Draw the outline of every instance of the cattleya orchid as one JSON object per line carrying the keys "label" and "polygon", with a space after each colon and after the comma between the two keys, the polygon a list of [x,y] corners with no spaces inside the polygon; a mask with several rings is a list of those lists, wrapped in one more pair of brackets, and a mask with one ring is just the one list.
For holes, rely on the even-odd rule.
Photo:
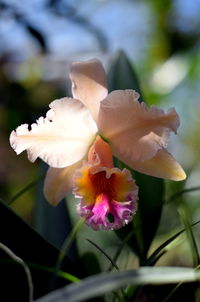
{"label": "cattleya orchid", "polygon": [[44,193],[48,201],[53,205],[57,205],[69,191],[73,189],[73,194],[79,199],[78,212],[93,229],[118,229],[131,220],[136,210],[136,204],[138,197],[138,189],[128,170],[115,168],[113,162],[113,154],[130,167],[140,172],[157,177],[175,180],[183,180],[186,176],[182,168],[166,149],[171,131],[176,133],[180,123],[179,118],[174,108],[169,109],[166,113],[162,110],[153,106],[149,108],[143,103],[138,102],[139,94],[132,90],[117,90],[108,94],[106,83],[106,76],[102,64],[97,60],[82,62],[75,62],[71,64],[70,76],[72,83],[72,98],[65,97],[54,101],[49,105],[50,109],[47,113],[45,118],[41,117],[29,129],[27,124],[23,124],[10,134],[10,144],[18,154],[27,149],[29,161],[34,162],[38,156],[49,165],[44,185]]}

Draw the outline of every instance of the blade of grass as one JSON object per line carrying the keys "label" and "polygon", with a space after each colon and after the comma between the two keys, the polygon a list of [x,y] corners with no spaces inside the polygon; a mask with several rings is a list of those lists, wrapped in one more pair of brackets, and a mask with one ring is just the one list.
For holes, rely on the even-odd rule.
{"label": "blade of grass", "polygon": [[[38,264],[30,262],[26,262],[27,266],[31,268],[33,268],[40,271],[47,272],[51,274],[55,273],[54,272],[54,267],[43,266],[43,265]],[[80,279],[75,276],[71,274],[60,270],[57,276],[64,279],[74,283],[80,281]],[[11,259],[5,259],[1,257],[0,260],[1,263],[6,263],[10,264],[19,265],[19,263]]]}
{"label": "blade of grass", "polygon": [[34,302],[77,302],[84,301],[91,298],[97,297],[111,291],[121,288],[128,284],[142,285],[151,284],[157,285],[158,284],[171,284],[181,282],[195,282],[200,280],[200,271],[193,271],[195,270],[190,268],[176,267],[142,267],[136,270],[126,271],[120,271],[108,273],[104,273],[94,276],[86,278],[80,282],[71,284],[60,289],[56,290],[41,298]]}
{"label": "blade of grass", "polygon": [[[166,252],[162,250],[185,231],[187,229],[183,229],[177,233],[164,242],[163,244],[159,246],[147,260],[144,264],[144,266],[148,266],[151,265],[157,261],[157,260]],[[131,237],[134,230],[131,230],[133,231],[129,233],[121,243],[118,248],[117,251],[112,260],[115,264],[124,246],[128,241]],[[200,220],[192,224],[191,225],[190,227],[192,227],[200,223]],[[108,269],[108,271],[111,271],[113,266],[112,263]],[[161,256],[160,254],[161,252]],[[137,226],[136,227],[137,229]]]}
{"label": "blade of grass", "polygon": [[[117,263],[114,263],[110,256],[104,251],[95,243],[89,239],[85,239],[96,248],[110,261],[112,266],[115,267],[116,270],[119,271],[119,267],[115,264]],[[124,291],[122,289],[121,292],[124,300],[127,301],[127,297]]]}
{"label": "blade of grass", "polygon": [[21,190],[17,193],[9,200],[8,200],[7,204],[10,205],[16,200],[29,190],[39,183],[42,179],[43,181],[44,175],[41,176],[38,177],[38,178],[27,185]]}
{"label": "blade of grass", "polygon": [[[31,262],[41,264],[48,267],[54,267],[59,255],[60,251],[42,237],[32,228],[26,223],[4,202],[0,200],[0,242],[7,246],[19,256],[26,263]],[[19,300],[22,300],[23,294],[20,290],[21,281],[18,277],[19,273],[23,276],[23,272],[20,267],[15,267],[13,270],[12,266],[1,263],[1,273],[7,286],[1,286],[1,296],[9,295],[7,300],[11,301],[15,301],[16,295],[16,291],[7,291],[10,287],[9,283],[9,274],[13,280],[17,279],[14,285],[19,295]],[[34,291],[35,297],[39,297],[47,293],[49,288],[49,283],[52,278],[52,274],[37,270],[30,268],[32,274],[33,282],[35,288]],[[67,255],[62,262],[62,270],[81,278],[85,275],[78,262],[72,260]],[[57,281],[56,286],[61,287],[70,282],[65,279],[60,278]],[[5,255],[5,258],[9,259],[9,256]]]}
{"label": "blade of grass", "polygon": [[[187,228],[185,228],[183,229],[168,239],[155,250],[152,254],[146,261],[144,264],[144,266],[148,266],[152,265],[153,262],[154,264],[154,260],[163,250],[165,248],[174,240],[184,232],[185,232]],[[196,225],[200,223],[200,220],[190,225],[188,228],[194,227]]]}
{"label": "blade of grass", "polygon": [[184,189],[175,193],[168,198],[167,199],[165,202],[165,204],[169,203],[176,199],[180,197],[184,194],[200,190],[200,186],[194,186],[196,187],[192,187],[190,188]]}
{"label": "blade of grass", "polygon": [[72,244],[75,237],[77,233],[82,226],[84,222],[84,219],[80,219],[76,225],[74,227],[69,235],[64,242],[63,246],[62,247],[58,257],[57,262],[54,268],[54,274],[49,287],[51,291],[54,288],[57,276],[65,256],[68,252],[71,245]]}
{"label": "blade of grass", "polygon": [[[184,282],[182,281],[178,283],[174,288],[162,302],[165,302],[169,301],[169,300],[176,291]],[[199,264],[195,269],[196,270],[198,270],[200,268]]]}
{"label": "blade of grass", "polygon": [[97,244],[90,240],[91,239],[86,238],[87,241],[91,244],[103,254],[110,262],[113,268],[114,266],[118,272],[119,270],[119,268],[116,264],[107,253],[100,248]]}
{"label": "blade of grass", "polygon": [[[165,205],[170,202],[184,194],[191,192],[200,190],[200,186],[195,186],[197,187],[194,187],[186,189],[179,191],[172,195],[165,201],[164,205]],[[132,236],[134,232],[134,230],[132,230],[125,238],[121,243],[115,255],[112,260],[114,262],[116,262],[124,246],[129,240]],[[155,255],[157,255],[160,251],[161,250],[177,237],[185,231],[185,229],[182,230],[170,238],[168,242],[168,239],[164,244],[164,245],[159,248],[155,251]],[[111,271],[112,267],[112,263],[107,271]],[[191,225],[192,227],[199,223],[200,221],[197,222]],[[135,228],[136,229],[141,226],[138,224]],[[148,263],[148,259],[150,259],[149,257],[147,260],[147,264]],[[152,253],[152,257],[154,256]],[[146,265],[145,263],[144,265]]]}
{"label": "blade of grass", "polygon": [[[73,283],[79,282],[80,280],[80,279],[73,275],[69,273],[59,270],[57,274],[58,277],[65,279]],[[39,270],[42,270],[50,273],[54,273],[55,272],[54,268],[50,267],[46,267],[41,265],[35,264],[27,263],[29,266]]]}
{"label": "blade of grass", "polygon": [[191,227],[190,226],[190,225],[187,213],[189,212],[185,204],[182,204],[178,211],[181,218],[185,227],[187,236],[190,243],[190,249],[192,253],[193,261],[194,268],[200,264],[200,258],[196,241]]}
{"label": "blade of grass", "polygon": [[23,267],[27,277],[27,280],[29,288],[29,302],[32,302],[33,300],[33,284],[32,280],[31,273],[27,264],[19,257],[10,249],[2,243],[0,241],[0,249],[4,251],[7,255],[17,263],[21,265]]}
{"label": "blade of grass", "polygon": [[[119,246],[119,247],[116,252],[112,260],[113,263],[117,263],[116,262],[120,254],[121,253],[124,246],[129,240],[132,236],[135,231],[136,230],[132,230],[125,238],[121,243]],[[110,266],[108,269],[108,271],[111,271],[113,267],[112,262]]]}
{"label": "blade of grass", "polygon": [[[171,237],[167,240],[154,251],[152,255],[148,258],[144,264],[144,266],[147,266],[155,264],[157,261],[165,252],[163,249],[184,232],[187,230],[185,229],[183,229]],[[130,233],[129,233],[121,243],[117,251],[112,260],[115,264],[124,246],[128,241],[131,237],[134,230]],[[200,220],[190,225],[190,227],[194,227],[196,225],[200,223]],[[112,263],[108,269],[108,271],[111,271],[113,266]],[[161,252],[161,256],[160,254]]]}
{"label": "blade of grass", "polygon": [[195,295],[195,301],[198,302],[200,301],[200,284],[196,290]]}

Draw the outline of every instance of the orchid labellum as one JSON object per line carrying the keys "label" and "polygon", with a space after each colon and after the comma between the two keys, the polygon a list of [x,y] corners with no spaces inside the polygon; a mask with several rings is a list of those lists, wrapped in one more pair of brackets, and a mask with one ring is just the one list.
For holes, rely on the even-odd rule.
{"label": "orchid labellum", "polygon": [[182,168],[166,149],[171,131],[175,133],[180,124],[178,115],[173,107],[166,112],[153,106],[149,108],[143,103],[138,102],[139,94],[132,90],[119,90],[108,93],[106,85],[106,76],[102,65],[97,59],[85,62],[74,62],[71,66],[70,77],[72,81],[72,90],[73,98],[63,98],[54,101],[49,105],[50,109],[47,113],[45,118],[41,117],[29,129],[27,124],[23,124],[10,134],[10,144],[18,154],[27,149],[29,161],[34,162],[38,156],[50,166],[45,179],[44,193],[48,201],[53,205],[57,205],[72,188],[74,195],[81,200],[77,211],[93,229],[117,229],[130,221],[135,213],[138,189],[130,173],[127,169],[120,170],[114,167],[112,156],[114,155],[130,167],[140,172],[157,177],[175,180],[183,180],[186,176]]}

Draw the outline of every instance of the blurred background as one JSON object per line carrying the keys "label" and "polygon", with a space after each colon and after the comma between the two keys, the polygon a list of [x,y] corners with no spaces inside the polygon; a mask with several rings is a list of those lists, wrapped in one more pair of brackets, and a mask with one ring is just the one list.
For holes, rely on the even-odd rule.
{"label": "blurred background", "polygon": [[[200,144],[199,140],[200,118],[200,0],[44,0],[28,0],[24,1],[12,0],[0,0],[0,160],[0,197],[12,207],[25,221],[34,226],[36,220],[35,216],[36,200],[42,199],[41,194],[42,183],[32,187],[31,182],[36,182],[44,169],[39,160],[34,165],[29,162],[25,153],[17,156],[9,145],[8,138],[11,131],[21,124],[33,122],[47,111],[48,105],[53,100],[70,94],[70,83],[68,77],[69,65],[71,61],[95,58],[100,58],[107,72],[118,51],[123,50],[128,57],[139,78],[145,99],[148,104],[155,104],[165,109],[174,106],[180,115],[181,123],[177,137],[173,136],[170,142],[169,149],[182,165],[189,175],[183,189],[196,188],[193,192],[187,192],[179,198],[174,198],[164,208],[157,239],[167,237],[171,232],[180,227],[180,217],[177,210],[180,203],[184,204],[190,221],[197,221],[200,216],[200,208],[198,187],[200,183],[200,167],[199,160]],[[166,200],[175,193],[183,188],[183,184],[178,183],[166,182]],[[187,247],[182,247],[182,257],[175,260],[190,265],[190,260],[184,258],[188,251]],[[31,188],[17,199],[15,195],[29,184]],[[115,238],[109,233],[106,240],[110,244],[114,244]],[[173,252],[173,258],[165,261],[175,261]],[[59,241],[63,242],[64,233]],[[73,217],[77,218],[76,214],[71,213]],[[88,235],[88,227],[84,230]],[[44,200],[44,207],[48,206]]]}

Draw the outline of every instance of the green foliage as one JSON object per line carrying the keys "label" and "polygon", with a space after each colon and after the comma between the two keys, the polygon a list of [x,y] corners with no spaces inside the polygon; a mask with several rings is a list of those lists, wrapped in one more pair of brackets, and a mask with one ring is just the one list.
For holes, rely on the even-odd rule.
{"label": "green foliage", "polygon": [[98,258],[93,252],[87,251],[89,252],[85,252],[81,257],[80,255],[80,261],[84,270],[87,274],[87,276],[99,274],[101,272],[101,268],[100,264],[98,260]]}
{"label": "green foliage", "polygon": [[200,265],[200,258],[197,243],[192,229],[190,225],[191,224],[190,221],[188,213],[189,211],[188,207],[185,205],[183,203],[179,209],[179,213],[180,215],[184,225],[186,229],[186,232],[190,246],[193,259],[193,266],[195,267],[199,265]]}
{"label": "green foliage", "polygon": [[[140,244],[139,243],[140,251],[140,259],[143,263],[146,259],[148,251],[156,232],[160,221],[161,213],[163,205],[164,187],[164,183],[162,179],[160,179],[141,174],[137,172],[138,173],[134,173],[136,181],[140,189],[139,193],[138,210],[136,218],[136,235]],[[137,234],[137,228],[139,228],[139,234]]]}
{"label": "green foliage", "polygon": [[144,264],[146,266],[150,266],[155,264],[157,260],[161,256],[167,251],[166,248],[169,244],[176,240],[179,236],[189,229],[190,231],[192,227],[200,223],[200,221],[197,221],[191,225],[187,225],[187,227],[178,232],[169,238],[163,243],[153,252],[151,256],[150,255]]}
{"label": "green foliage", "polygon": [[[100,301],[139,302],[146,298],[151,297],[151,293],[159,292],[163,294],[155,302],[170,301],[180,289],[184,292],[187,288],[184,282],[194,282],[200,280],[198,243],[192,228],[200,222],[193,223],[189,214],[189,207],[180,207],[183,211],[179,212],[185,228],[166,238],[156,241],[157,248],[150,252],[151,245],[156,238],[165,198],[165,188],[163,180],[130,170],[139,188],[138,210],[132,222],[119,230],[115,231],[113,243],[107,242],[108,250],[104,249],[105,244],[96,244],[96,239],[91,241],[90,233],[84,225],[87,235],[80,239],[81,244],[88,243],[89,250],[81,254],[76,244],[83,221],[79,222],[73,226],[69,210],[63,201],[55,208],[50,206],[44,198],[42,190],[43,184],[40,178],[21,190],[9,200],[8,204],[13,202],[38,183],[37,190],[37,198],[34,215],[35,219],[34,226],[41,236],[30,227],[2,202],[0,204],[0,242],[22,259],[31,271],[34,287],[34,298],[38,302],[73,302],[84,301],[93,298],[95,302]],[[16,297],[20,302],[27,301],[28,293],[27,279],[22,268],[2,250],[0,250],[0,264],[2,280],[0,298],[5,294],[8,301],[15,301]],[[133,89],[139,92],[141,96],[140,101],[144,101],[139,82],[132,64],[127,57],[121,50],[114,58],[110,67],[108,81],[110,91],[120,89]],[[170,244],[175,243],[186,230],[187,236],[193,258],[194,268],[164,267],[153,267],[170,249]],[[166,203],[180,206],[184,199],[185,194],[194,191],[198,191],[200,187],[196,184],[191,188],[185,188],[185,182],[172,184],[168,181],[170,193]],[[24,111],[15,108],[15,102],[10,108],[10,115],[14,114],[14,118],[9,125],[16,124],[18,119],[33,119],[30,115],[31,110],[27,104],[27,91],[21,90],[16,86],[10,97],[14,101],[16,93],[23,96]],[[121,272],[120,254],[127,246],[132,258],[138,258],[139,268]],[[101,258],[110,265],[107,273],[102,273]],[[116,167],[129,169],[125,164],[115,159]],[[42,164],[40,173],[44,175],[46,171],[46,166]],[[41,39],[33,29],[31,33],[36,39]],[[197,288],[198,283],[193,283],[192,288],[193,294]],[[109,235],[105,230],[104,237],[109,242]],[[158,285],[166,285],[165,292]],[[197,297],[195,302],[198,302],[199,292],[197,289]],[[174,203],[177,198],[180,203]],[[177,302],[181,296],[177,295]],[[154,1],[155,5],[159,1]],[[95,236],[101,234],[97,232]],[[194,301],[193,296],[190,301]]]}
{"label": "green foliage", "polygon": [[[52,207],[47,201],[44,196],[43,191],[43,187],[44,183],[40,182],[37,188],[37,196],[34,214],[34,227],[46,240],[50,242],[54,245],[59,249],[60,249],[64,242],[66,238],[69,234],[73,228],[70,219],[66,205],[63,201],[57,207]],[[69,252],[70,252],[74,259],[76,258],[77,252],[75,240],[74,240]],[[44,175],[47,169],[47,165],[41,162],[40,168],[41,174]]]}
{"label": "green foliage", "polygon": [[142,94],[137,76],[134,70],[132,65],[123,51],[119,51],[114,57],[111,63],[111,64],[108,75],[108,85],[109,91],[117,90],[123,89],[121,90],[128,89],[133,89],[140,93],[140,94],[142,98]]}
{"label": "green foliage", "polygon": [[87,238],[88,242],[89,242],[99,250],[105,257],[109,260],[113,267],[115,267],[116,270],[119,270],[119,268],[115,263],[110,257],[106,252],[105,254],[105,251],[100,248],[97,244],[92,241],[88,239]]}
{"label": "green foliage", "polygon": [[200,280],[200,272],[194,270],[190,268],[158,267],[150,268],[152,267],[146,267],[144,268],[140,268],[136,270],[107,273],[99,274],[99,275],[87,278],[80,283],[72,284],[48,294],[48,295],[37,300],[34,302],[77,302],[86,301],[87,299],[99,296],[122,287],[128,284],[133,284],[137,285],[142,284],[164,284],[169,283],[173,284],[181,281],[186,282],[190,282]]}
{"label": "green foliage", "polygon": [[[37,298],[49,292],[49,284],[53,275],[52,271],[41,269],[37,266],[41,266],[49,268],[54,267],[59,254],[59,250],[45,240],[1,201],[0,204],[0,241],[22,259],[26,263],[33,263],[30,267],[32,277],[34,286],[34,297]],[[20,286],[23,284],[27,284],[26,277],[21,267],[17,265],[15,267],[9,260],[9,256],[2,251],[0,251],[1,267],[1,297],[7,297],[7,301],[14,301],[17,295],[19,302],[27,301],[27,292],[28,288]],[[61,269],[72,275],[76,275],[77,277],[81,277],[81,272],[80,267],[77,262],[74,262],[67,257],[65,257],[62,263],[62,267]],[[58,282],[56,283],[56,287],[64,286],[67,282],[67,280],[62,278],[58,278]],[[35,268],[33,264],[37,264]]]}

